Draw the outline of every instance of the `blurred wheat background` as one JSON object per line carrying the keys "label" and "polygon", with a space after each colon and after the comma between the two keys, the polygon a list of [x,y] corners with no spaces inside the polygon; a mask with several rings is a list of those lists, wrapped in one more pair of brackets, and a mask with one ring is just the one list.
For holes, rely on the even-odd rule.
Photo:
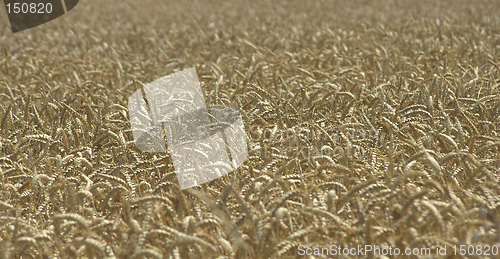
{"label": "blurred wheat background", "polygon": [[[496,1],[315,1],[182,1],[82,0],[71,12],[46,24],[13,35],[4,10],[0,14],[0,258],[300,258],[297,246],[315,247],[371,245],[404,249],[447,245],[450,259],[450,245],[500,245],[500,86],[500,3]],[[238,107],[244,118],[250,154],[241,168],[219,179],[189,190],[180,190],[169,153],[142,153],[134,145],[127,112],[127,97],[147,83],[161,77],[191,67],[196,67],[208,105],[220,104]]]}

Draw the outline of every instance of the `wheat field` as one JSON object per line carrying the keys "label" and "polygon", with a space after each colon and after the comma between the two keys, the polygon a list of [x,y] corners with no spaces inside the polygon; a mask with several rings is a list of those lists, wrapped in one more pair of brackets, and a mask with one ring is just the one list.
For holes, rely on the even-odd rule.
{"label": "wheat field", "polygon": [[[500,3],[495,1],[361,1],[222,1],[82,0],[71,12],[49,23],[13,35],[4,11],[0,11],[0,258],[326,258],[330,255],[300,255],[299,246],[314,248],[371,245],[403,249],[448,247],[446,256],[429,255],[425,258],[465,258],[452,253],[451,246],[500,246]],[[243,166],[221,178],[187,190],[180,189],[169,153],[141,153],[134,145],[126,105],[132,93],[155,79],[195,66],[208,105],[230,105],[239,108],[245,124],[249,155]],[[338,258],[422,258],[414,255],[396,256],[346,255]],[[484,255],[471,255],[467,258],[484,258]]]}

